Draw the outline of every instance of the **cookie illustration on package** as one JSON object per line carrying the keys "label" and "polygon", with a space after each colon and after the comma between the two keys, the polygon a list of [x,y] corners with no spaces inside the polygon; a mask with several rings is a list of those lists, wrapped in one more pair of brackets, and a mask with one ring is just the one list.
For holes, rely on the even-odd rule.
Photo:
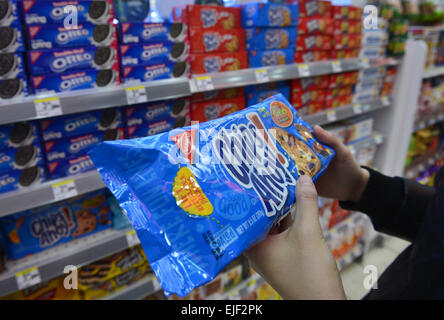
{"label": "cookie illustration on package", "polygon": [[177,22],[176,22],[171,25],[170,30],[169,36],[171,40],[176,41],[183,41],[184,38],[186,33],[186,27],[183,23]]}
{"label": "cookie illustration on package", "polygon": [[181,116],[177,117],[177,118],[174,123],[174,128],[182,127],[186,124],[187,120],[184,116]]}
{"label": "cookie illustration on package", "polygon": [[110,67],[114,62],[114,58],[116,53],[113,51],[115,50],[110,47],[98,47],[94,54],[94,64],[97,68],[98,69],[104,69]]}
{"label": "cookie illustration on package", "polygon": [[77,228],[72,235],[74,237],[78,237],[85,234],[89,233],[95,230],[97,226],[97,220],[95,216],[91,211],[87,210],[80,210],[75,212],[75,214],[77,222]]}
{"label": "cookie illustration on package", "polygon": [[92,39],[95,44],[105,46],[110,45],[110,44],[112,40],[113,31],[113,27],[109,25],[96,25],[93,31],[92,38]]}
{"label": "cookie illustration on package", "polygon": [[14,162],[17,168],[24,168],[28,166],[36,160],[38,154],[38,150],[36,146],[30,145],[28,146],[19,147],[14,157]]}
{"label": "cookie illustration on package", "polygon": [[33,126],[30,124],[26,122],[17,122],[19,123],[14,123],[12,128],[11,129],[10,133],[9,140],[12,146],[19,146],[31,141],[34,131]]}
{"label": "cookie illustration on package", "polygon": [[119,112],[115,109],[108,109],[104,110],[100,118],[99,127],[101,130],[105,130],[114,126],[115,126],[118,121],[119,117]]}
{"label": "cookie illustration on package", "polygon": [[39,180],[41,176],[42,173],[40,168],[36,166],[29,168],[27,168],[21,171],[19,178],[19,186],[24,187],[28,187]]}
{"label": "cookie illustration on package", "polygon": [[173,60],[179,60],[183,59],[183,57],[188,55],[188,48],[186,44],[182,42],[176,42],[178,43],[174,43],[171,49],[171,56]]}
{"label": "cookie illustration on package", "polygon": [[179,62],[174,65],[173,72],[173,77],[178,78],[176,77],[181,77],[185,75],[188,69],[188,64],[185,62]]}
{"label": "cookie illustration on package", "polygon": [[2,53],[4,54],[0,54],[0,78],[13,77],[15,77],[14,71],[16,70],[17,64],[18,63],[17,58],[14,54],[10,53]]}
{"label": "cookie illustration on package", "polygon": [[107,70],[101,70],[97,73],[96,80],[95,82],[98,87],[104,87],[113,84],[116,78],[116,73],[115,71],[110,69],[105,69]]}
{"label": "cookie illustration on package", "polygon": [[19,96],[23,93],[24,88],[24,84],[23,84],[21,79],[3,79],[5,80],[0,80],[0,98],[3,99],[10,99]]}
{"label": "cookie illustration on package", "polygon": [[121,138],[120,133],[120,131],[116,129],[112,129],[105,131],[105,132],[102,138],[102,141],[109,141],[116,140]]}
{"label": "cookie illustration on package", "polygon": [[175,100],[173,104],[172,115],[175,116],[179,115],[184,111],[187,104],[188,104],[187,100],[183,99],[178,99],[180,100]]}
{"label": "cookie illustration on package", "polygon": [[95,0],[91,2],[91,3],[88,10],[88,20],[89,20],[94,23],[106,23],[109,18],[109,14],[110,6],[106,1]]}
{"label": "cookie illustration on package", "polygon": [[13,6],[12,3],[6,0],[1,0],[0,3],[0,25],[7,25],[12,15],[13,10]]}

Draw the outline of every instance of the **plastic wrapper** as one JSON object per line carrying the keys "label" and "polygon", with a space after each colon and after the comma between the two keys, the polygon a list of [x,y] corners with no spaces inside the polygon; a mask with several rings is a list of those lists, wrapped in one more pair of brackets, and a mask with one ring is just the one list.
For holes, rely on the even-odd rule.
{"label": "plastic wrapper", "polygon": [[295,200],[295,187],[299,175],[308,175],[315,180],[322,174],[334,156],[334,151],[316,141],[308,124],[301,119],[288,101],[280,93],[256,105],[218,119],[145,138],[107,142],[102,143],[89,153],[106,184],[119,202],[136,231],[150,264],[167,296],[173,293],[184,296],[194,288],[211,281],[227,265],[253,244],[264,239],[273,225],[290,212]]}

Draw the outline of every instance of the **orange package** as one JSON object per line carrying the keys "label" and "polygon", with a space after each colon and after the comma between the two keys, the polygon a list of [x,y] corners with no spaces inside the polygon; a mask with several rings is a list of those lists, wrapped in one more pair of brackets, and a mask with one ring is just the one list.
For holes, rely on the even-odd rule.
{"label": "orange package", "polygon": [[295,51],[294,60],[295,63],[305,63],[321,61],[328,60],[329,58],[329,51],[321,51],[317,50],[319,51]]}
{"label": "orange package", "polygon": [[333,34],[333,19],[327,18],[320,17],[316,18],[300,18],[298,26],[298,34],[302,35],[313,34],[311,35],[324,34],[329,35]]}
{"label": "orange package", "polygon": [[308,0],[300,0],[299,3],[299,18],[316,17],[324,17],[328,18],[332,17],[332,5],[330,1]]}
{"label": "orange package", "polygon": [[359,55],[359,51],[361,51],[357,48],[353,48],[355,49],[334,50],[330,51],[330,59],[334,60],[337,59],[346,59],[357,58]]}
{"label": "orange package", "polygon": [[309,90],[325,89],[329,87],[329,75],[319,75],[321,76],[317,76],[301,78],[292,80],[291,84],[291,88],[292,92],[302,91]]}
{"label": "orange package", "polygon": [[216,72],[232,71],[235,70],[244,69],[248,67],[247,53],[244,49],[240,51],[231,53],[217,53],[191,54],[191,69],[193,74],[202,74]]}
{"label": "orange package", "polygon": [[330,109],[339,107],[351,104],[352,102],[353,95],[344,95],[346,96],[341,96],[336,98],[330,99],[326,99],[325,102],[325,109]]}
{"label": "orange package", "polygon": [[297,109],[299,107],[306,105],[310,103],[323,103],[326,97],[326,91],[321,89],[322,90],[315,90],[300,92],[302,91],[292,91],[291,98],[291,102],[293,106]]}
{"label": "orange package", "polygon": [[359,48],[361,45],[361,40],[362,36],[359,34],[345,34],[343,35],[337,35],[333,36],[333,42],[332,40],[334,50],[341,50],[346,49]]}
{"label": "orange package", "polygon": [[333,25],[333,31],[334,35],[345,34],[360,34],[362,29],[362,22],[358,20],[334,20]]}
{"label": "orange package", "polygon": [[186,6],[181,6],[173,8],[172,15],[173,20],[177,22],[182,22],[191,27],[205,28],[220,28],[228,30],[238,28],[242,28],[241,13],[241,7],[229,7],[205,5],[188,5]]}
{"label": "orange package", "polygon": [[191,117],[192,121],[206,122],[207,121],[222,117],[245,108],[245,96],[241,96],[232,99],[214,100],[205,102],[193,103],[191,106]]}
{"label": "orange package", "polygon": [[244,29],[235,29],[227,30],[219,28],[204,29],[196,27],[191,27],[189,33],[190,36],[189,40],[191,49],[191,53],[224,52],[234,52],[245,49],[245,33]]}
{"label": "orange package", "polygon": [[296,43],[296,51],[302,51],[323,50],[331,50],[332,48],[332,37],[327,35],[308,35],[304,36],[298,36]]}
{"label": "orange package", "polygon": [[330,77],[329,84],[329,88],[337,88],[335,87],[354,85],[356,84],[358,80],[359,72],[357,71],[351,71],[353,72],[348,72],[335,74],[331,74]]}
{"label": "orange package", "polygon": [[351,20],[360,20],[362,19],[363,9],[359,7],[351,6],[332,6],[332,9],[333,19],[338,20],[342,19]]}

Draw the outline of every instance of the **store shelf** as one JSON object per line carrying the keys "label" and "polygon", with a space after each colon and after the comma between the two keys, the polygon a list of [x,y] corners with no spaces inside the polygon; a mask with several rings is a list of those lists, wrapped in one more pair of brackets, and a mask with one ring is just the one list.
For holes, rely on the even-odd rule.
{"label": "store shelf", "polygon": [[348,59],[316,62],[304,64],[292,64],[269,67],[253,68],[227,72],[203,74],[204,75],[194,75],[190,84],[192,93],[198,92],[244,86],[257,84],[261,82],[271,82],[287,80],[305,77],[352,71],[372,67],[397,65],[398,61],[390,58],[376,59],[365,59],[356,58],[352,59]]}
{"label": "store shelf", "polygon": [[351,117],[371,112],[387,107],[391,105],[391,100],[388,98],[383,98],[363,103],[358,103],[340,107],[317,113],[310,115],[304,116],[304,120],[312,126],[317,125],[323,125],[347,119]]}
{"label": "store shelf", "polygon": [[422,76],[423,79],[425,79],[437,76],[444,75],[444,66],[442,67],[434,67],[424,70],[424,72]]}
{"label": "store shelf", "polygon": [[109,295],[103,298],[102,300],[140,300],[159,290],[160,289],[160,285],[155,276],[149,274],[148,276],[132,284],[127,287]]}
{"label": "store shelf", "polygon": [[144,86],[147,101],[153,101],[167,99],[171,99],[190,95],[190,87],[188,78],[179,78],[175,79],[171,79],[154,81],[147,83],[130,84],[108,88],[88,90],[82,90],[63,93],[40,95],[33,96],[17,100],[4,101],[0,105],[0,124],[12,123],[19,121],[36,119],[47,117],[38,115],[34,101],[36,99],[41,99],[57,97],[59,99],[61,108],[60,113],[64,115],[69,114],[94,110],[127,105],[128,103],[126,92],[129,87],[129,89],[140,86]]}
{"label": "store shelf", "polygon": [[374,145],[379,145],[383,143],[384,141],[384,136],[378,132],[374,132],[372,136],[366,139],[353,143],[347,145],[347,146],[351,151],[353,155],[356,155],[359,151],[370,147]]}
{"label": "store shelf", "polygon": [[220,300],[240,300],[247,295],[254,291],[261,286],[267,282],[258,274],[253,274],[250,278],[245,280],[235,287],[220,297]]}
{"label": "store shelf", "polygon": [[436,124],[440,122],[444,121],[444,108],[441,108],[439,112],[428,115],[420,118],[415,121],[414,126],[413,132],[424,129],[425,128]]}
{"label": "store shelf", "polygon": [[405,176],[410,179],[414,178],[433,164],[440,159],[444,158],[444,149],[440,149],[435,152],[428,154],[417,159],[413,161],[410,165],[405,168]]}
{"label": "store shelf", "polygon": [[10,192],[0,195],[0,217],[20,211],[47,204],[58,201],[55,197],[54,190],[57,186],[66,182],[70,182],[74,181],[75,187],[77,194],[82,194],[103,188],[105,187],[100,175],[97,171],[91,171],[86,173],[73,176],[62,179],[54,180],[26,189]]}
{"label": "store shelf", "polygon": [[0,297],[19,290],[16,278],[16,274],[36,266],[42,282],[64,274],[64,267],[71,265],[78,267],[85,265],[103,258],[111,254],[127,249],[128,245],[127,234],[132,229],[119,230],[109,229],[104,231],[59,245],[53,248],[13,261],[7,261],[6,266],[7,270],[0,275]]}

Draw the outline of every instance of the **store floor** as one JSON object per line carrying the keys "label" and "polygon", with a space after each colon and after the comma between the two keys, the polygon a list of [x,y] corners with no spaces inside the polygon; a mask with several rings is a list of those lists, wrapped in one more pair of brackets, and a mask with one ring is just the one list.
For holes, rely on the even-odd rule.
{"label": "store floor", "polygon": [[361,261],[352,263],[341,271],[341,276],[345,292],[348,299],[358,300],[365,296],[368,291],[364,286],[364,278],[369,275],[364,273],[365,266],[370,265],[374,265],[377,269],[378,274],[381,275],[382,273],[393,261],[410,243],[398,238],[387,236],[384,241],[384,244],[382,248],[375,248],[366,253]]}

